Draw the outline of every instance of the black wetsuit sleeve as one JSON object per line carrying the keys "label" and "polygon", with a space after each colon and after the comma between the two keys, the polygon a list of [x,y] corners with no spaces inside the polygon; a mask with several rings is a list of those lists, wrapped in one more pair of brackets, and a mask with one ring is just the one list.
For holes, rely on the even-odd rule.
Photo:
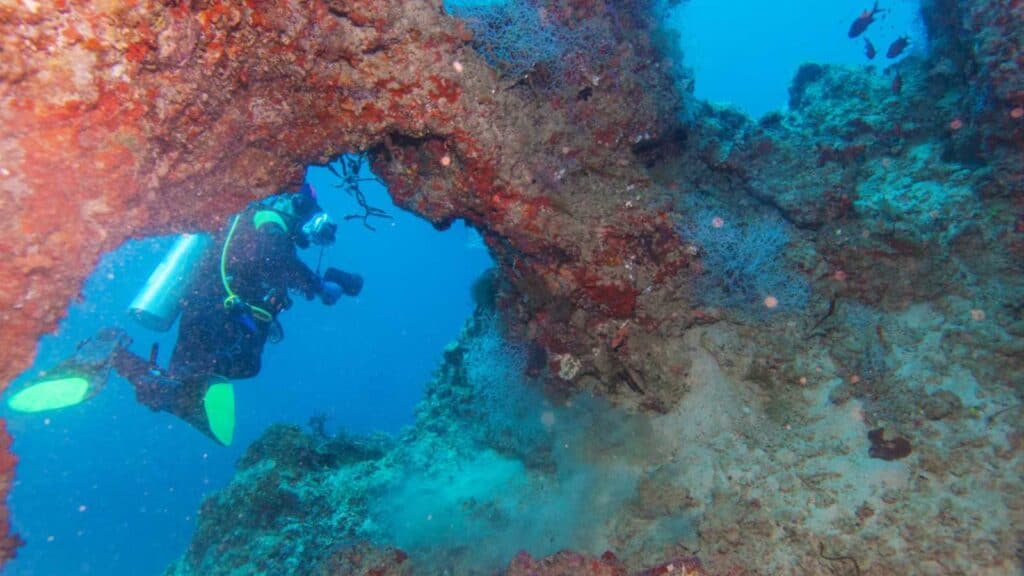
{"label": "black wetsuit sleeve", "polygon": [[311,298],[321,291],[321,278],[299,258],[294,244],[288,235],[275,226],[264,225],[258,232],[262,250],[263,262],[269,274],[277,275],[288,288],[302,292],[307,298]]}

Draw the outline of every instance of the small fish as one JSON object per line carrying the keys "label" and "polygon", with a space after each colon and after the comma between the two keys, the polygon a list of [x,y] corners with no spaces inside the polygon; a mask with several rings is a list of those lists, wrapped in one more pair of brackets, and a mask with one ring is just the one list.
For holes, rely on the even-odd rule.
{"label": "small fish", "polygon": [[892,90],[893,94],[897,95],[901,94],[903,83],[901,75],[897,72],[896,72],[891,85]]}
{"label": "small fish", "polygon": [[865,10],[851,25],[848,34],[849,38],[854,38],[864,33],[869,26],[873,23],[875,14],[882,12],[878,7],[878,2],[876,0],[871,11]]}
{"label": "small fish", "polygon": [[903,36],[893,41],[889,47],[886,54],[887,58],[892,59],[900,55],[909,44],[909,39],[907,36]]}
{"label": "small fish", "polygon": [[869,39],[865,37],[865,54],[868,59],[871,60],[876,56],[876,50],[874,46]]}

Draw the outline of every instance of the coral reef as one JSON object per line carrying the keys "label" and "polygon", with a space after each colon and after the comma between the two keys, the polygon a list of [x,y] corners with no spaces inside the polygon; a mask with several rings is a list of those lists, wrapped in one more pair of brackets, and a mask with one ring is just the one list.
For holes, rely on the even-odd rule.
{"label": "coral reef", "polygon": [[[494,310],[481,308],[456,342],[446,349],[445,358],[418,411],[417,422],[390,446],[372,439],[337,437],[315,430],[307,433],[293,426],[274,426],[246,452],[229,487],[205,500],[192,546],[167,575],[249,573],[360,573],[375,568],[397,574],[488,574],[507,567],[507,574],[633,574],[702,573],[699,559],[681,549],[652,553],[649,549],[621,560],[608,550],[597,559],[559,547],[607,540],[603,526],[626,500],[636,477],[635,462],[622,467],[620,460],[646,458],[629,443],[634,436],[652,439],[644,418],[625,419],[608,405],[580,400],[577,407],[549,405],[520,421],[521,426],[541,425],[547,437],[559,440],[559,454],[540,459],[521,444],[511,450],[503,441],[508,416],[483,417],[478,409],[480,391],[476,373],[487,368],[473,363],[501,364],[503,354],[515,358],[514,344],[495,345]],[[515,388],[532,385],[524,376],[499,369],[496,373],[511,380],[501,387],[513,395]],[[588,477],[594,464],[609,472],[605,481]],[[566,501],[573,502],[578,514],[565,514]],[[548,557],[536,560],[522,549],[541,552]],[[516,408],[491,404],[489,408],[512,413]],[[479,359],[480,350],[491,350],[493,358]]]}
{"label": "coral reef", "polygon": [[542,415],[545,405],[538,381],[524,380],[528,364],[528,352],[524,346],[510,341],[499,317],[492,313],[477,318],[469,327],[472,338],[467,339],[465,350],[455,350],[463,353],[448,355],[449,359],[458,360],[457,366],[463,371],[458,380],[468,385],[460,392],[466,396],[466,402],[460,403],[460,415],[470,421],[478,421],[487,423],[474,429],[481,434],[478,440],[499,452],[512,455],[522,460],[529,466],[540,466],[550,464],[551,453],[550,438],[542,422]]}
{"label": "coral reef", "polygon": [[556,69],[565,47],[562,37],[555,25],[544,21],[537,7],[524,0],[515,0],[506,3],[478,4],[446,3],[446,9],[454,16],[464,21],[473,34],[472,45],[490,64],[507,76],[520,78],[541,65]]}
{"label": "coral reef", "polygon": [[412,573],[408,559],[403,551],[389,548],[379,549],[363,543],[341,546],[332,552],[331,556],[324,562],[322,574],[339,576],[361,574],[376,576],[405,576]]}
{"label": "coral reef", "polygon": [[[896,95],[889,79],[870,70],[808,65],[796,74],[791,111],[753,123],[738,112],[696,104],[679,128],[633,149],[651,188],[661,186],[674,211],[663,225],[682,229],[680,235],[660,236],[661,224],[622,231],[601,226],[598,254],[560,253],[553,243],[574,230],[561,216],[599,211],[559,183],[574,174],[590,193],[615,195],[601,186],[611,176],[587,165],[544,173],[547,154],[520,166],[534,174],[501,173],[502,191],[543,189],[545,202],[535,213],[520,205],[489,219],[485,234],[500,263],[514,262],[486,292],[509,324],[511,337],[546,352],[548,401],[538,410],[517,413],[525,430],[541,418],[548,439],[516,446],[502,442],[505,419],[482,417],[480,406],[501,410],[477,384],[489,380],[498,397],[514,398],[509,365],[533,372],[545,358],[495,340],[493,309],[481,309],[458,344],[450,347],[412,428],[380,462],[375,474],[348,485],[371,500],[355,510],[367,520],[350,538],[403,549],[418,572],[518,572],[663,573],[697,550],[705,570],[714,574],[785,573],[815,574],[1010,573],[1020,569],[1018,517],[1024,500],[1018,476],[1024,464],[1019,419],[1024,368],[1020,234],[1021,187],[1008,171],[1018,138],[969,137],[953,119],[967,118],[972,90],[953,82],[937,60],[908,58],[895,66],[905,85]],[[750,307],[764,304],[756,288],[745,292],[750,302],[716,302],[713,309],[699,292],[715,261],[715,208],[725,206],[722,219],[747,226],[779,217],[786,222],[785,271],[809,285],[805,314],[750,315]],[[398,142],[376,162],[405,202],[445,222],[457,209],[443,203],[423,157],[438,141]],[[648,264],[629,249],[633,241],[649,242],[656,262],[659,242],[675,242],[670,294],[657,289],[635,296],[573,272],[573,263],[589,259],[642,274]],[[531,236],[530,213],[542,219],[553,240]],[[642,409],[630,416],[580,391]],[[734,263],[753,277],[765,260],[762,256]],[[175,568],[180,575],[213,568],[185,561]],[[983,115],[971,121],[980,135],[991,129]],[[779,259],[780,241],[758,247]],[[470,210],[494,208],[469,194]],[[638,199],[620,204],[628,215]],[[395,165],[418,167],[395,175]],[[572,328],[552,335],[553,324]],[[524,96],[513,87],[505,98]]]}
{"label": "coral reef", "polygon": [[[1008,573],[1019,567],[1021,441],[1019,412],[1024,378],[1024,105],[1020,2],[929,0],[922,7],[934,51],[900,61],[887,71],[807,65],[796,74],[789,110],[754,123],[739,113],[688,99],[649,3],[564,0],[537,3],[547,23],[600,49],[564,51],[557,64],[493,70],[471,25],[447,15],[438,2],[304,1],[288,3],[42,2],[0,6],[0,206],[11,224],[0,231],[0,275],[0,377],[6,382],[30,362],[36,338],[53,327],[99,254],[132,236],[210,226],[245,203],[297,182],[305,165],[364,150],[398,203],[442,227],[461,217],[480,229],[501,271],[494,301],[514,340],[524,345],[526,370],[543,374],[552,406],[517,417],[539,417],[549,441],[510,446],[498,419],[476,419],[483,397],[471,350],[502,355],[474,328],[447,355],[413,428],[393,446],[275,428],[244,458],[236,482],[207,502],[193,546],[171,573],[377,570],[383,572],[505,566],[520,547],[547,556],[553,543],[591,552],[614,547],[619,558],[587,559],[572,552],[541,561],[518,556],[509,570],[556,570],[564,563],[659,573],[696,548],[711,573]],[[805,315],[744,316],[757,301],[710,307],[700,298],[701,278],[714,278],[713,239],[690,245],[678,225],[714,205],[730,206],[730,220],[769,214],[788,222],[784,273],[808,285]],[[892,461],[869,457],[869,430],[908,441],[913,450]],[[432,548],[426,535],[461,536],[462,546]],[[0,472],[9,476],[14,458],[4,457]]]}
{"label": "coral reef", "polygon": [[[494,345],[493,310],[481,308],[446,355],[419,408],[416,423],[393,444],[364,459],[320,457],[332,438],[283,427],[272,428],[243,458],[244,469],[224,491],[206,501],[192,548],[168,575],[244,572],[329,573],[340,552],[354,549],[372,565],[395,557],[408,573],[490,574],[507,565],[505,574],[799,574],[1013,573],[1019,532],[1012,519],[1023,511],[1024,488],[1017,482],[1024,458],[1015,394],[1005,385],[974,382],[967,369],[975,366],[975,349],[949,347],[942,335],[951,323],[927,304],[900,314],[906,333],[883,354],[915,369],[898,375],[886,404],[908,410],[883,412],[859,389],[842,401],[833,393],[853,378],[835,365],[826,345],[809,346],[779,334],[752,335],[748,328],[725,321],[688,330],[681,349],[692,361],[683,379],[690,392],[664,416],[628,415],[605,403],[581,396],[550,403],[520,423],[529,427],[533,417],[544,423],[553,455],[540,466],[523,450],[508,450],[496,441],[505,419],[481,417],[471,361],[480,350],[516,358],[513,345]],[[892,454],[876,452],[876,439],[896,450]],[[530,385],[524,378],[502,389]]]}
{"label": "coral reef", "polygon": [[[195,534],[187,558],[191,564],[215,566],[214,572],[227,573],[244,566],[246,573],[291,573],[318,562],[337,567],[353,563],[358,555],[362,562],[379,562],[376,548],[372,554],[364,553],[365,544],[346,539],[356,534],[366,512],[366,496],[357,489],[358,479],[371,473],[388,451],[388,445],[376,438],[325,437],[316,433],[308,434],[295,426],[275,425],[250,447],[238,463],[239,471],[231,487],[204,502],[200,512],[203,519]],[[383,555],[398,565],[403,563],[393,553]],[[301,550],[291,548],[300,540],[305,544]]]}
{"label": "coral reef", "polygon": [[[629,573],[611,552],[607,552],[598,559],[590,558],[571,551],[563,551],[545,558],[536,560],[523,551],[512,561],[506,572],[507,576],[555,576],[566,574],[593,576],[625,576]],[[680,574],[698,576],[704,575],[699,560],[691,557],[680,557],[651,568],[636,573],[632,576],[659,576],[665,574]]]}

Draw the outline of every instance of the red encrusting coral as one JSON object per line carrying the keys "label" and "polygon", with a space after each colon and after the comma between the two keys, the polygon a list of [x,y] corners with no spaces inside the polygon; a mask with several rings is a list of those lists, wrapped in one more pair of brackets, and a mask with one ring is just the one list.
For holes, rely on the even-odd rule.
{"label": "red encrusting coral", "polygon": [[[17,459],[11,451],[11,438],[4,424],[0,422],[0,493],[7,494],[13,484],[14,472]],[[11,532],[9,511],[4,506],[0,511],[0,565],[15,557],[17,548],[22,544],[21,538]]]}
{"label": "red encrusting coral", "polygon": [[576,270],[575,275],[577,281],[590,301],[595,304],[613,318],[630,318],[635,310],[638,291],[634,288],[621,283],[615,283],[609,282],[595,272],[582,268]]}

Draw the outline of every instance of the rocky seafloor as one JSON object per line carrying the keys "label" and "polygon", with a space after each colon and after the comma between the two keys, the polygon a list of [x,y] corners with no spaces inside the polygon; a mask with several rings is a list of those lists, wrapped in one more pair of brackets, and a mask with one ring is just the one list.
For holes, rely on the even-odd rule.
{"label": "rocky seafloor", "polygon": [[[577,332],[591,326],[541,286],[499,275],[487,276],[477,288],[479,306],[460,339],[448,348],[411,427],[397,438],[350,437],[325,427],[274,426],[245,454],[234,482],[205,502],[191,547],[166,574],[947,574],[1015,574],[1024,569],[1024,209],[1022,171],[1024,96],[1019,78],[990,60],[1020,64],[1020,56],[1004,47],[970,55],[963,29],[943,36],[942,2],[924,3],[934,47],[929,58],[912,57],[887,70],[806,65],[794,77],[789,111],[753,122],[736,111],[691,101],[677,129],[634,151],[647,173],[646,191],[667,204],[684,252],[699,264],[674,286],[678,297],[638,298],[644,314],[601,325],[592,351],[538,345],[533,323],[556,317]],[[984,14],[960,6],[958,16],[987,42]]]}
{"label": "rocky seafloor", "polygon": [[[1006,381],[992,380],[995,350],[976,347],[974,340],[1000,338],[1000,328],[973,318],[957,296],[885,314],[852,302],[838,313],[825,334],[808,343],[806,333],[782,318],[774,329],[720,321],[688,331],[678,352],[691,362],[679,380],[690,389],[680,405],[657,417],[627,414],[590,395],[545,399],[539,382],[522,376],[529,364],[529,350],[510,342],[495,311],[482,304],[459,340],[451,345],[418,410],[415,425],[397,438],[335,435],[319,421],[306,430],[285,424],[273,427],[242,457],[233,483],[204,502],[192,546],[168,574],[493,574],[507,567],[507,574],[953,574],[1011,574],[1019,569],[1024,462],[1018,401]],[[878,344],[877,372],[845,370],[841,355]],[[910,454],[891,454],[868,439],[875,428],[885,428],[883,443],[906,438]]]}

